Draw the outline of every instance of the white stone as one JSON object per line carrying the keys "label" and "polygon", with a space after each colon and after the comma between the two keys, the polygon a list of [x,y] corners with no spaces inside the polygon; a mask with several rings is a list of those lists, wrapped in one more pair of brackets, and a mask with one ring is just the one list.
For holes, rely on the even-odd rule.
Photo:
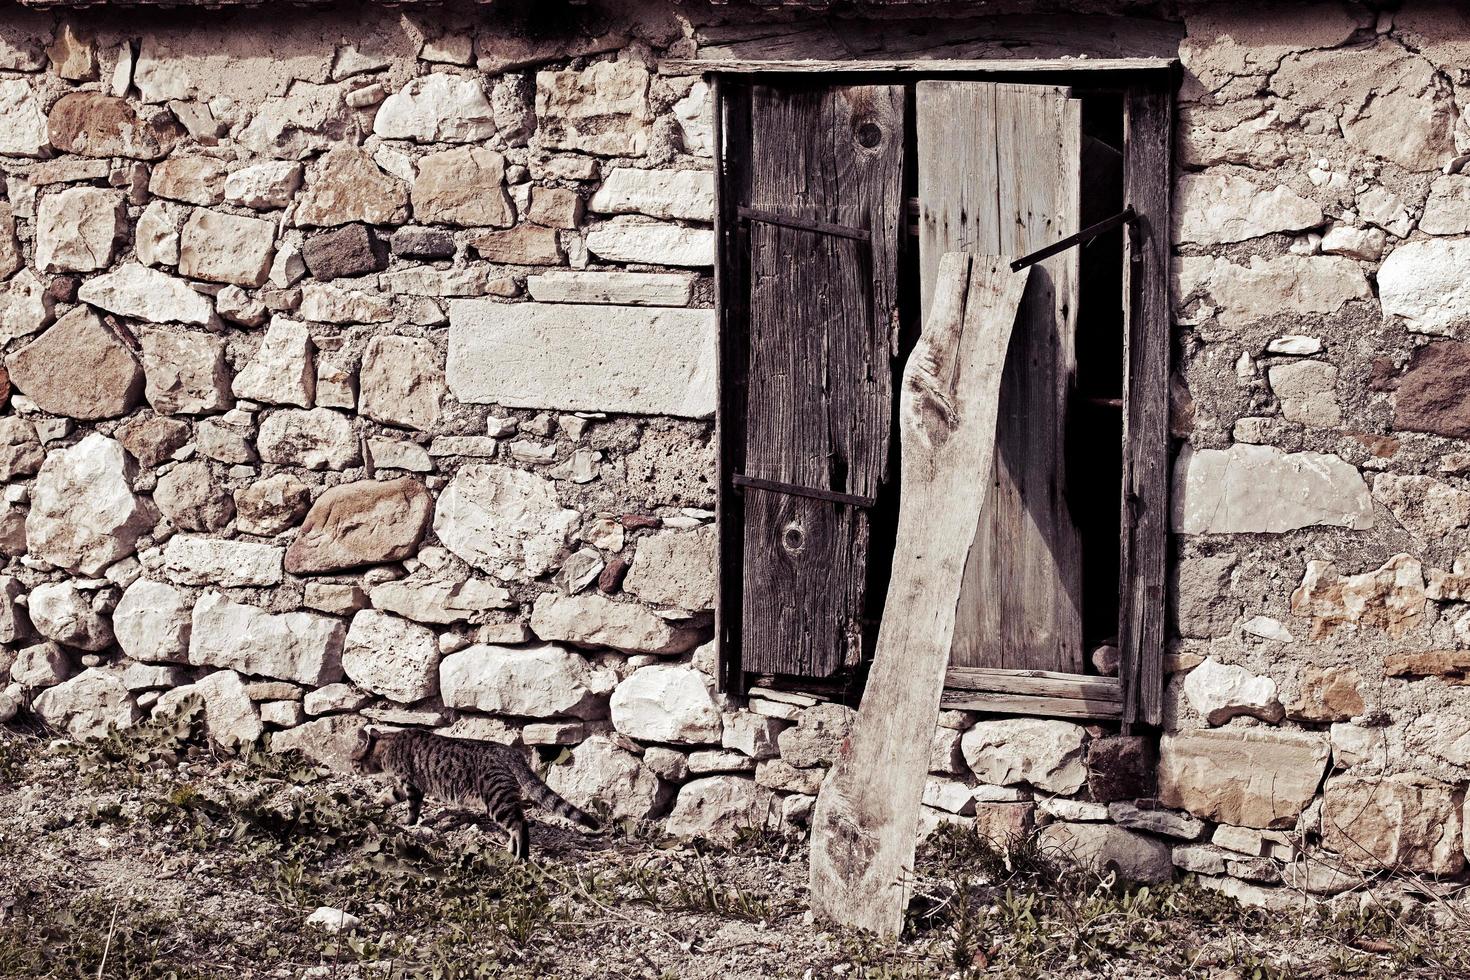
{"label": "white stone", "polygon": [[1277,698],[1277,686],[1270,678],[1258,676],[1240,666],[1221,664],[1212,657],[1208,657],[1185,676],[1184,693],[1191,706],[1211,725],[1220,725],[1234,717],[1244,715],[1257,717],[1274,723],[1281,720],[1284,710]]}
{"label": "white stone", "polygon": [[463,465],[437,501],[433,526],[444,546],[475,567],[508,581],[538,577],[549,570],[572,529],[580,522],[579,514],[558,505],[553,483],[533,473],[492,464]]}
{"label": "white stone", "polygon": [[145,330],[141,338],[145,379],[145,395],[155,411],[161,414],[198,414],[222,411],[231,407],[229,368],[225,358],[226,342],[220,335],[189,330],[174,330],[158,327]]}
{"label": "white stone", "polygon": [[135,230],[134,241],[137,260],[146,266],[177,265],[180,251],[180,234],[186,215],[186,209],[174,203],[155,199],[145,209],[139,219]]}
{"label": "white stone", "polygon": [[287,404],[310,408],[314,398],[316,376],[313,359],[313,344],[306,324],[280,317],[274,317],[257,352],[233,380],[233,392],[236,397],[275,404]]}
{"label": "white stone", "polygon": [[44,157],[50,147],[47,118],[28,81],[24,79],[0,79],[0,155],[28,157]]}
{"label": "white stone", "polygon": [[1282,414],[1286,419],[1308,425],[1331,427],[1339,425],[1342,420],[1336,394],[1338,370],[1335,366],[1317,360],[1303,360],[1273,365],[1266,371],[1273,392],[1281,403]]}
{"label": "white stone", "polygon": [[538,139],[544,148],[576,150],[607,156],[640,156],[647,151],[652,113],[649,102],[650,72],[641,64],[632,60],[599,62],[581,70],[537,72],[535,106]]}
{"label": "white stone", "polygon": [[1058,820],[1073,822],[1096,822],[1109,820],[1108,807],[1104,804],[1053,797],[1037,801],[1037,813]]}
{"label": "white stone", "polygon": [[782,730],[787,727],[787,723],[779,719],[770,718],[744,711],[726,713],[723,717],[721,740],[722,747],[735,750],[756,759],[775,758],[779,753],[777,738]]}
{"label": "white stone", "polygon": [[[236,136],[239,143],[256,155],[278,159],[299,160],[339,145],[348,132],[351,115],[344,101],[342,87],[295,80],[284,96],[271,96],[259,102],[250,121]],[[144,64],[140,55],[139,72]]]}
{"label": "white stone", "polygon": [[704,838],[714,840],[733,840],[743,831],[764,829],[768,821],[775,820],[773,793],[748,778],[731,775],[718,775],[691,781],[681,788],[673,810],[665,823],[665,830],[673,836]]}
{"label": "white stone", "polygon": [[[365,292],[341,288],[325,283],[309,282],[302,285],[302,300],[296,314],[309,321],[350,324],[387,322],[393,318],[393,306],[385,297]],[[304,275],[305,267],[303,261],[302,270]]]}
{"label": "white stone", "polygon": [[440,414],[445,391],[444,376],[439,364],[439,353],[430,341],[420,338],[393,336],[377,336],[370,341],[364,354],[359,376],[359,410],[370,418],[383,423],[424,430],[432,429]]}
{"label": "white stone", "polygon": [[535,602],[531,619],[531,627],[538,637],[586,646],[604,646],[634,654],[673,654],[684,653],[696,646],[700,638],[698,630],[676,625],[643,606],[627,602],[618,602],[595,592],[571,597],[544,592]]}
{"label": "white stone", "polygon": [[112,729],[128,729],[142,718],[135,701],[115,669],[93,668],[40,693],[33,703],[34,711],[51,727],[64,730],[75,739],[89,739],[105,737]]}
{"label": "white stone", "polygon": [[68,582],[54,582],[37,585],[28,596],[28,613],[34,628],[45,638],[70,647],[88,651],[102,650],[113,642],[113,632],[108,620],[93,609],[88,596]]}
{"label": "white stone", "polygon": [[1176,241],[1204,245],[1242,241],[1273,233],[1295,231],[1318,226],[1324,218],[1318,206],[1282,185],[1264,191],[1249,180],[1230,174],[1212,173],[1186,173],[1178,180],[1174,208]]}
{"label": "white stone", "polygon": [[1356,468],[1335,455],[1311,452],[1287,453],[1274,447],[1237,444],[1226,450],[1184,450],[1176,463],[1174,489],[1174,529],[1186,534],[1277,533],[1304,527],[1324,525],[1363,530],[1373,526],[1372,502],[1367,486]]}
{"label": "white stone", "polygon": [[227,748],[245,747],[254,743],[264,732],[259,710],[249,697],[244,681],[234,670],[220,670],[208,674],[193,685],[192,689],[203,701],[206,728],[212,740]]}
{"label": "white stone", "polygon": [[591,211],[607,214],[643,214],[651,217],[709,222],[714,220],[714,172],[701,170],[647,170],[619,167],[611,170],[589,203]]}
{"label": "white stone", "polygon": [[930,776],[925,783],[922,796],[923,805],[961,815],[972,815],[976,809],[971,787],[960,781]]}
{"label": "white stone", "polygon": [[1269,259],[1251,255],[1248,265],[1238,265],[1223,257],[1196,256],[1176,258],[1173,277],[1177,298],[1176,307],[1182,310],[1184,300],[1199,291],[1211,299],[1219,324],[1234,327],[1281,314],[1331,314],[1350,301],[1372,298],[1371,288],[1361,267],[1353,260],[1342,257],[1284,255]]}
{"label": "white stone", "polygon": [[533,301],[548,303],[602,304],[620,306],[686,306],[692,297],[695,279],[687,274],[557,270],[527,277],[527,288]]}
{"label": "white stone", "polygon": [[699,268],[713,265],[715,254],[714,231],[636,219],[619,218],[600,224],[586,234],[587,249],[600,258],[609,261]]}
{"label": "white stone", "polygon": [[1374,476],[1372,497],[1388,508],[1403,527],[1418,540],[1427,544],[1442,539],[1447,532],[1470,525],[1470,493],[1429,476],[1380,473]]}
{"label": "white stone", "polygon": [[1241,627],[1243,633],[1272,641],[1283,643],[1293,642],[1293,636],[1280,621],[1270,617],[1258,615],[1246,621]]}
{"label": "white stone", "polygon": [[342,667],[348,678],[366,690],[402,703],[412,703],[438,694],[439,654],[436,639],[431,630],[402,618],[373,610],[361,610],[353,617],[342,652]]}
{"label": "white stone", "polygon": [[962,751],[972,772],[982,781],[1002,785],[1026,783],[1049,792],[1066,795],[1077,792],[1086,781],[1085,732],[1080,725],[1060,721],[1017,718],[979,722],[962,737]]}
{"label": "white stone", "polygon": [[433,472],[434,465],[428,451],[421,446],[402,440],[375,437],[368,439],[368,453],[372,460],[374,466],[380,469],[400,469],[412,472]]}
{"label": "white stone", "polygon": [[610,700],[611,715],[614,726],[619,732],[640,741],[691,745],[719,743],[723,726],[719,707],[704,675],[688,667],[658,664],[638,669],[618,685]]}
{"label": "white stone", "polygon": [[261,423],[257,443],[261,458],[267,462],[300,466],[314,470],[339,470],[360,462],[359,446],[349,418],[341,413],[326,409],[301,410],[289,409],[274,412]]}
{"label": "white stone", "polygon": [[607,736],[592,736],[572,750],[570,762],[548,766],[544,779],[552,790],[583,809],[591,809],[599,802],[606,803],[614,819],[649,819],[662,813],[672,795],[671,790],[633,754],[619,747]]}
{"label": "white stone", "polygon": [[196,535],[179,534],[170,538],[163,550],[164,566],[169,577],[176,583],[186,585],[219,585],[225,587],[260,586],[276,585],[282,581],[284,548],[242,540],[225,540]]}
{"label": "white stone", "polygon": [[196,279],[254,287],[263,285],[267,280],[274,256],[276,222],[267,219],[249,217],[197,207],[190,214],[180,234],[179,273]]}
{"label": "white stone", "polygon": [[415,578],[376,585],[369,591],[373,606],[417,622],[445,625],[466,620],[489,609],[512,608],[515,604],[508,591],[485,579],[462,579],[456,580]]}
{"label": "white stone", "polygon": [[413,79],[381,104],[374,119],[374,133],[384,139],[403,139],[426,143],[472,143],[489,139],[496,131],[492,108],[481,83],[473,78],[443,73],[436,73]]}
{"label": "white stone", "polygon": [[624,584],[624,590],[648,603],[673,606],[692,611],[713,610],[718,539],[713,524],[691,531],[661,532],[639,539],[636,553]]}
{"label": "white stone", "polygon": [[158,517],[150,502],[132,493],[136,467],[119,442],[94,432],[71,447],[49,453],[31,489],[31,506],[26,519],[26,537],[30,556],[71,571],[94,576],[113,563],[133,553],[139,535],[152,528]]}
{"label": "white stone", "polygon": [[113,627],[118,644],[128,656],[138,661],[152,663],[186,663],[191,621],[192,600],[185,592],[165,583],[139,578],[127,587],[113,613]]}
{"label": "white stone", "polygon": [[333,935],[354,931],[362,923],[359,917],[338,909],[326,906],[320,906],[304,921],[307,926],[316,928]]}
{"label": "white stone", "polygon": [[270,613],[255,606],[234,602],[212,589],[197,599],[193,612],[188,663],[229,668],[246,674],[277,678],[311,686],[334,683],[342,679],[341,657],[346,630],[340,620],[310,612]]}
{"label": "white stone", "polygon": [[52,321],[54,301],[45,284],[28,269],[22,269],[0,285],[0,343],[32,334],[46,326]]}
{"label": "white stone", "polygon": [[1329,727],[1334,766],[1344,767],[1386,765],[1388,760],[1386,742],[1383,731],[1347,723],[1334,723]]}
{"label": "white stone", "polygon": [[592,666],[584,657],[561,646],[547,643],[521,647],[480,644],[442,658],[439,673],[441,695],[447,707],[472,709],[491,713],[543,718],[565,715],[586,719],[607,717],[606,699],[618,682],[613,671]]}
{"label": "white stone", "polygon": [[1436,177],[1431,187],[1419,225],[1419,230],[1432,235],[1459,235],[1470,231],[1470,175],[1463,174],[1444,174]]}
{"label": "white stone", "polygon": [[516,407],[708,417],[714,412],[716,327],[714,311],[611,306],[542,304],[504,304],[473,300],[451,301],[447,378],[450,389],[460,401]]}
{"label": "white stone", "polygon": [[[52,687],[67,679],[73,672],[70,660],[65,650],[55,643],[46,642],[24,647],[17,652],[9,671],[10,681],[25,688],[37,688]],[[26,633],[31,632],[27,624]]]}
{"label": "white stone", "polygon": [[1322,344],[1319,339],[1302,335],[1288,335],[1272,339],[1266,344],[1266,353],[1296,356],[1308,356],[1319,353],[1322,349]]}
{"label": "white stone", "polygon": [[302,185],[304,170],[301,163],[293,161],[268,161],[239,169],[229,175],[224,186],[225,200],[229,203],[258,210],[269,210],[286,207]]}
{"label": "white stone", "polygon": [[120,192],[88,187],[69,187],[59,192],[42,196],[37,207],[35,265],[41,270],[50,272],[65,271],[88,272],[106,268],[112,262],[117,242],[127,235],[127,216],[124,195]]}
{"label": "white stone", "polygon": [[1336,224],[1323,235],[1320,245],[1322,253],[1330,255],[1338,255],[1375,262],[1381,257],[1386,243],[1386,233],[1379,228],[1356,228],[1343,224]]}
{"label": "white stone", "polygon": [[213,307],[208,297],[194,290],[183,280],[139,264],[125,264],[108,273],[86,280],[78,291],[78,299],[121,316],[157,323],[174,322],[202,326],[208,326],[214,319]]}
{"label": "white stone", "polygon": [[372,697],[351,684],[340,682],[327,685],[306,693],[302,702],[305,713],[310,716],[317,716],[342,712],[356,711],[372,702]]}
{"label": "white stone", "polygon": [[681,128],[685,150],[692,155],[711,157],[713,150],[713,128],[708,83],[696,80],[685,97],[674,103],[673,110]]}
{"label": "white stone", "polygon": [[1360,218],[1399,238],[1407,236],[1413,228],[1413,219],[1403,201],[1396,195],[1382,187],[1374,187],[1357,197],[1357,212]]}
{"label": "white stone", "polygon": [[1463,326],[1470,321],[1470,278],[1462,273],[1470,264],[1470,239],[1408,241],[1394,250],[1381,265],[1377,275],[1380,299],[1385,317],[1400,317],[1410,332],[1434,334],[1459,335]]}

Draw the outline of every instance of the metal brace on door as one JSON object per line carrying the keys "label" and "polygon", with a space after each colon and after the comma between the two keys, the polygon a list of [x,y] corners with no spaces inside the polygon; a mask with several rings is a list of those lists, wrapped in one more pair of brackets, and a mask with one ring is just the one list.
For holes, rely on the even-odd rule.
{"label": "metal brace on door", "polygon": [[864,508],[870,508],[876,505],[876,498],[839,492],[825,489],[807,487],[777,481],[751,477],[740,474],[731,474],[731,484],[738,488],[747,488],[774,492],[849,505]]}
{"label": "metal brace on door", "polygon": [[1015,272],[1044,260],[1069,248],[1089,242],[1093,239],[1126,223],[1132,230],[1137,228],[1138,217],[1134,209],[1129,205],[1120,213],[1096,223],[1041,249],[1021,257],[1010,263],[1010,270]]}

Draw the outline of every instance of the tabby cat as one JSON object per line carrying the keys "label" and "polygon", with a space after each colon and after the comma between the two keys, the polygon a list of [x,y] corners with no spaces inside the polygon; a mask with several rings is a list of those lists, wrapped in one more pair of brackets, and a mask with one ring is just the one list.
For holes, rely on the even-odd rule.
{"label": "tabby cat", "polygon": [[594,830],[599,826],[596,820],[555,793],[531,768],[521,751],[511,746],[493,742],[440,736],[417,730],[379,732],[364,727],[352,757],[359,770],[366,773],[386,773],[394,778],[394,798],[409,802],[408,823],[419,823],[425,793],[452,805],[482,804],[492,819],[509,834],[508,850],[518,860],[526,860],[529,852],[529,831],[524,811],[525,798],[558,815]]}

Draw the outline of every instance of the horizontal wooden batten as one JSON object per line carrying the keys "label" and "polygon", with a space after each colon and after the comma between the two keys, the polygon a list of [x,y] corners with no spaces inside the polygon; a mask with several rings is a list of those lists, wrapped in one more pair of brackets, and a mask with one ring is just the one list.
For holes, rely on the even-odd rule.
{"label": "horizontal wooden batten", "polygon": [[936,59],[840,60],[801,60],[667,59],[660,62],[658,70],[663,75],[686,75],[706,73],[739,74],[782,73],[870,73],[889,72],[940,74],[972,73],[999,74],[1076,72],[1167,71],[1177,66],[1177,59],[1146,57],[1110,59],[1097,58],[948,60]]}
{"label": "horizontal wooden batten", "polygon": [[1121,701],[1081,698],[970,691],[945,690],[941,698],[941,708],[948,710],[964,710],[990,713],[1024,715],[1038,717],[1052,717],[1118,719],[1122,713]]}
{"label": "horizontal wooden batten", "polygon": [[1122,699],[1121,685],[1117,678],[1037,670],[1015,670],[991,668],[952,667],[946,672],[945,688],[969,692],[1072,698],[1121,704]]}

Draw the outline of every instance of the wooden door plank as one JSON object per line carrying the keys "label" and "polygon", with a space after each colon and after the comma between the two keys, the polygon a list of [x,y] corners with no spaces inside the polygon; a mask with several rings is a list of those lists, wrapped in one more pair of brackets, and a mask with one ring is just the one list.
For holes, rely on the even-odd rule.
{"label": "wooden door plank", "polygon": [[[749,180],[743,207],[794,220],[788,223],[746,222],[750,261],[744,475],[755,479],[875,498],[887,476],[892,400],[891,331],[897,300],[897,246],[901,218],[905,100],[901,86],[773,88],[755,85],[751,95]],[[861,662],[869,535],[869,513],[851,505],[747,487],[744,493],[742,660],[746,672],[824,677]],[[813,223],[867,230],[867,240],[827,234]]]}
{"label": "wooden door plank", "polygon": [[[954,665],[1081,672],[1082,666],[1080,541],[1066,502],[1064,455],[1067,405],[1075,374],[1075,325],[1079,256],[1070,249],[1039,264],[1031,280],[1011,343],[1001,395],[1001,417],[994,473],[985,485],[992,500],[969,559],[955,632]],[[984,253],[1024,254],[1079,230],[1081,138],[1080,105],[1065,88],[966,82],[921,83],[917,102],[919,131],[951,130],[972,120],[965,108],[981,113],[975,129],[995,139],[994,165],[984,169],[969,162],[984,159],[984,151],[969,149],[950,170],[937,163],[926,172],[921,148],[920,171],[921,223],[921,257],[949,247],[971,248]],[[994,197],[994,217],[968,215],[967,205]],[[956,244],[944,236],[958,228],[962,237]],[[977,224],[985,234],[968,233]]]}
{"label": "wooden door plank", "polygon": [[994,452],[1001,369],[1028,273],[1010,273],[1007,258],[980,258],[952,252],[940,262],[931,314],[905,370],[900,398],[901,497],[894,562],[875,656],[857,717],[820,792],[814,813],[810,873],[813,911],[817,916],[893,938],[901,931],[912,873],[918,815],[954,628],[956,604],[971,533],[981,515],[982,499],[973,492],[973,473],[987,471]]}
{"label": "wooden door plank", "polygon": [[946,688],[954,690],[1096,699],[1121,703],[1122,696],[1121,684],[1117,678],[1043,671],[1023,671],[952,667],[946,673]]}
{"label": "wooden door plank", "polygon": [[959,710],[1041,717],[1055,717],[1117,719],[1121,717],[1122,705],[1116,701],[1033,695],[960,691],[946,691],[941,698],[941,708],[948,710]]}
{"label": "wooden door plank", "polygon": [[1125,678],[1124,721],[1161,725],[1163,709],[1164,608],[1169,474],[1169,257],[1172,102],[1167,88],[1131,89],[1125,99],[1124,197],[1140,216],[1136,231],[1125,239],[1127,286],[1125,293],[1125,353],[1122,509],[1120,571],[1120,677]]}
{"label": "wooden door plank", "polygon": [[724,73],[737,74],[782,72],[791,73],[830,74],[836,72],[864,73],[921,72],[926,74],[1033,73],[1168,72],[1179,63],[1177,59],[1157,57],[1132,57],[1128,58],[989,59],[901,59],[840,60],[802,59],[666,59],[659,61],[658,72],[668,75],[686,75],[706,73]]}

